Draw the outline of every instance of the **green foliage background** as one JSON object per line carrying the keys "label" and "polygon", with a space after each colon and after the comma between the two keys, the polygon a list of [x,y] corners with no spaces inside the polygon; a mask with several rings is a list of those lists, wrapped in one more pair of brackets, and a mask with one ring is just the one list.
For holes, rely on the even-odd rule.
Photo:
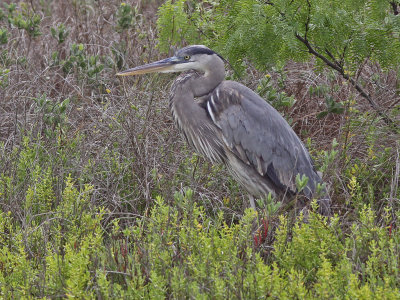
{"label": "green foliage background", "polygon": [[227,56],[228,60],[236,67],[240,67],[242,61],[247,58],[258,67],[265,70],[268,66],[285,63],[289,60],[306,61],[310,59],[310,54],[302,43],[296,38],[296,34],[307,38],[314,47],[325,55],[329,52],[335,60],[340,61],[344,68],[354,71],[367,58],[380,63],[382,67],[398,68],[400,61],[399,55],[400,49],[400,21],[398,16],[391,11],[390,2],[398,5],[398,1],[324,1],[302,0],[288,1],[284,0],[268,1],[249,0],[193,1],[177,0],[179,1],[168,1],[160,8],[158,22],[160,47],[161,51],[168,51],[170,43],[175,45],[201,43],[211,46]]}
{"label": "green foliage background", "polygon": [[[399,1],[313,1],[258,1],[252,0],[103,2],[87,0],[46,2],[33,0],[28,3],[17,1],[0,4],[0,296],[5,299],[21,298],[224,299],[400,299],[400,263],[399,198],[400,148],[397,127],[399,116]],[[335,215],[329,219],[318,216],[312,203],[307,221],[269,199],[260,200],[258,214],[247,208],[246,195],[221,166],[213,166],[186,147],[173,127],[168,112],[167,91],[173,76],[145,76],[124,81],[115,78],[116,71],[161,58],[160,52],[170,52],[173,47],[200,43],[208,45],[228,58],[236,73],[228,72],[229,79],[241,75],[240,81],[254,89],[281,112],[305,142],[330,187]]]}

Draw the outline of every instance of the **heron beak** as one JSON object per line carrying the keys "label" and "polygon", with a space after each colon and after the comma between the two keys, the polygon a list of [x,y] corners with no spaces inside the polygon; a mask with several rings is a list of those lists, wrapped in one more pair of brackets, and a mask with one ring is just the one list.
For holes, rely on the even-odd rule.
{"label": "heron beak", "polygon": [[143,74],[149,73],[160,72],[164,73],[169,72],[174,72],[175,68],[174,68],[176,64],[180,62],[178,58],[174,56],[166,59],[140,66],[120,72],[115,75],[120,76],[127,76]]}

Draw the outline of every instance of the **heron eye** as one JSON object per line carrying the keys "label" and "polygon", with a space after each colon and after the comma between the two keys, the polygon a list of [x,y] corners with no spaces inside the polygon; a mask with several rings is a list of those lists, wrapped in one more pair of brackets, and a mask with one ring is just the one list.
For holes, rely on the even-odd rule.
{"label": "heron eye", "polygon": [[184,56],[185,61],[186,60],[189,60],[191,58],[189,57],[191,56],[188,55]]}

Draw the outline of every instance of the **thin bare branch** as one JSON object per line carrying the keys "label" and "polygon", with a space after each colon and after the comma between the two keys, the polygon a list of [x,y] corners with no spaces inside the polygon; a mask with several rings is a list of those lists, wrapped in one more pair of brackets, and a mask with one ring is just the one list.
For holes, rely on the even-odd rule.
{"label": "thin bare branch", "polygon": [[400,126],[392,120],[386,113],[382,111],[378,105],[371,97],[354,79],[344,72],[343,67],[336,61],[333,62],[323,55],[315,50],[312,46],[307,39],[296,33],[296,38],[304,44],[307,48],[309,53],[320,59],[328,66],[332,68],[338,72],[342,77],[351,83],[354,88],[358,91],[361,96],[367,100],[373,109],[377,111],[378,115],[385,121],[385,123],[391,126],[394,132],[398,132]]}

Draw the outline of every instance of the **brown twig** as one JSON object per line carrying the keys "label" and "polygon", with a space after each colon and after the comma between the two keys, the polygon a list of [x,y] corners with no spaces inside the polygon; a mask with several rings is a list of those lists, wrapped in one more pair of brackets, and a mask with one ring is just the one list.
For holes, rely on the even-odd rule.
{"label": "brown twig", "polygon": [[398,15],[399,13],[399,7],[397,3],[395,2],[397,1],[391,1],[390,3],[392,7],[393,11],[394,16],[395,15]]}
{"label": "brown twig", "polygon": [[386,124],[391,126],[396,133],[399,129],[399,126],[384,112],[380,108],[378,105],[364,89],[351,77],[347,74],[345,72],[342,64],[338,62],[332,54],[326,48],[325,51],[327,54],[333,61],[329,59],[325,56],[315,50],[312,46],[307,38],[308,24],[306,24],[306,30],[303,38],[299,33],[294,34],[298,40],[304,44],[307,48],[309,53],[320,59],[328,66],[332,68],[338,72],[342,77],[351,83],[353,87],[357,90],[362,97],[366,99],[374,110],[376,110],[379,115],[384,120]]}

